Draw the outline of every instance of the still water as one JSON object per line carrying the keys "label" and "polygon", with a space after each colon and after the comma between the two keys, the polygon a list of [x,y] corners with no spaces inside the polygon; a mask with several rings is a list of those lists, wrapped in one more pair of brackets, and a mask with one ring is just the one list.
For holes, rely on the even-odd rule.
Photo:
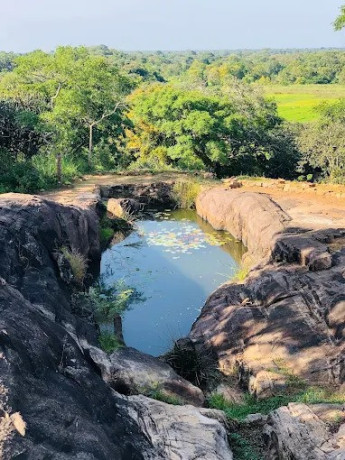
{"label": "still water", "polygon": [[[226,232],[216,231],[193,211],[176,210],[155,213],[154,219],[137,221],[135,231],[122,241],[115,244],[103,253],[101,265],[101,277],[106,286],[110,286],[119,281],[134,287],[141,294],[133,302],[123,316],[123,334],[127,345],[152,355],[157,356],[171,349],[174,340],[186,336],[208,296],[221,284],[232,278],[238,269],[245,247]],[[111,331],[112,325],[104,326]]]}

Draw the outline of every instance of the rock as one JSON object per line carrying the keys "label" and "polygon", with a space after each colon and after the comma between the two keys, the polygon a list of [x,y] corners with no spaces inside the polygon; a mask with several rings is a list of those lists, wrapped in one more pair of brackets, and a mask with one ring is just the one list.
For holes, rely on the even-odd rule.
{"label": "rock", "polygon": [[107,211],[111,217],[124,218],[124,217],[137,214],[141,210],[141,206],[139,202],[133,199],[120,199],[110,198],[107,203]]}
{"label": "rock", "polygon": [[242,422],[243,424],[248,425],[264,425],[266,422],[267,424],[268,416],[266,415],[264,415],[260,413],[256,413],[258,414],[249,414]]}
{"label": "rock", "polygon": [[216,394],[222,396],[226,402],[231,403],[239,404],[243,402],[243,392],[242,392],[237,388],[223,383],[219,385],[218,385],[215,390],[213,390],[212,394]]}
{"label": "rock", "polygon": [[325,404],[313,405],[308,406],[304,404],[291,403],[286,407],[282,407],[270,414],[267,425],[264,428],[264,438],[268,452],[267,456],[268,460],[288,459],[303,460],[309,459],[318,460],[340,460],[345,458],[345,415],[342,406]]}
{"label": "rock", "polygon": [[149,396],[158,392],[164,397],[171,397],[180,401],[181,404],[185,403],[197,406],[202,406],[204,402],[204,396],[201,390],[193,385],[189,382],[176,374],[176,373],[170,366],[159,359],[128,347],[124,347],[114,352],[109,356],[97,349],[91,347],[89,350],[90,357],[101,370],[103,379],[115,390],[125,395],[142,394]]}
{"label": "rock", "polygon": [[215,179],[216,175],[214,173],[210,172],[205,172],[207,173],[203,173],[203,175],[202,175],[204,179],[209,180]]}
{"label": "rock", "polygon": [[247,247],[254,259],[259,260],[270,253],[273,237],[277,234],[284,230],[286,225],[291,219],[282,209],[271,200],[268,196],[254,193],[231,190],[225,190],[221,188],[213,188],[203,192],[197,197],[196,204],[196,208],[199,215],[210,223],[216,230],[226,230],[232,234],[235,238],[242,241]]}
{"label": "rock", "polygon": [[251,375],[249,379],[248,388],[250,393],[258,397],[258,399],[262,399],[270,397],[278,393],[283,393],[287,386],[287,381],[286,383],[287,376],[271,371],[262,370],[253,375]]}
{"label": "rock", "polygon": [[212,460],[232,460],[233,456],[227,441],[226,423],[224,414],[219,411],[204,409],[198,409],[192,406],[174,406],[153,400],[143,396],[132,396],[125,399],[127,403],[125,409],[128,415],[136,424],[140,425],[156,452],[154,459],[189,460],[199,459]]}
{"label": "rock", "polygon": [[[113,198],[131,200],[135,200],[135,202],[140,204],[140,210],[150,209],[161,209],[172,208],[177,205],[172,190],[174,182],[155,182],[157,183],[143,184],[126,184],[110,186],[100,186],[100,194],[102,198],[108,199]],[[132,201],[129,202],[133,204]]]}
{"label": "rock", "polygon": [[345,380],[345,286],[343,274],[345,262],[345,244],[335,244],[344,238],[345,229],[331,229],[311,231],[294,227],[292,220],[274,202],[264,195],[239,191],[224,191],[219,187],[202,193],[197,200],[197,212],[217,229],[225,229],[246,243],[253,259],[258,261],[257,267],[251,271],[251,275],[242,285],[229,283],[222,286],[208,298],[200,316],[195,322],[189,335],[191,341],[207,349],[216,361],[215,365],[226,375],[237,375],[241,385],[259,398],[280,394],[293,378],[296,382],[305,380],[312,384],[341,386]]}

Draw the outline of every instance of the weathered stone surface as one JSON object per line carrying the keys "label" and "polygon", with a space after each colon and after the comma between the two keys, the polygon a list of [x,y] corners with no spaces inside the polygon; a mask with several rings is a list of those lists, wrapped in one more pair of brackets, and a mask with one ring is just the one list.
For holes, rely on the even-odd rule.
{"label": "weathered stone surface", "polygon": [[212,392],[212,394],[216,394],[222,396],[227,403],[232,403],[239,404],[243,403],[243,392],[240,391],[237,387],[228,385],[229,384],[220,383]]}
{"label": "weathered stone surface", "polygon": [[260,266],[253,270],[245,283],[224,285],[209,297],[189,336],[196,344],[201,343],[215,354],[219,367],[225,374],[238,375],[239,382],[253,394],[263,397],[282,392],[291,374],[311,383],[341,385],[345,380],[345,279],[344,275],[345,257],[345,246],[335,244],[344,238],[345,229],[332,229],[312,231],[296,228],[288,216],[265,195],[234,191],[226,191],[218,188],[202,193],[197,202],[197,211],[216,228],[226,229],[245,241],[257,261],[261,260]]}
{"label": "weathered stone surface", "polygon": [[233,190],[228,190],[223,187],[218,187],[201,193],[198,197],[196,203],[196,208],[199,215],[210,223],[216,230],[226,230],[246,245],[249,251],[256,259],[264,257],[270,253],[274,235],[282,231],[290,220],[289,216],[276,204],[267,196],[253,193]]}
{"label": "weathered stone surface", "polygon": [[109,186],[101,186],[100,189],[101,197],[107,199],[112,198],[134,200],[140,204],[141,210],[150,209],[148,208],[159,209],[173,207],[176,205],[176,201],[173,195],[172,190],[173,182],[157,182],[149,184],[128,184]]}
{"label": "weathered stone surface", "polygon": [[137,425],[125,418],[121,400],[116,397],[95,371],[93,365],[85,358],[79,343],[82,338],[96,344],[96,328],[86,320],[72,313],[68,289],[60,278],[54,252],[63,245],[74,248],[90,260],[99,258],[98,218],[94,210],[75,206],[65,207],[53,202],[26,195],[11,194],[0,196],[0,372],[1,376],[0,403],[1,408],[0,431],[1,458],[5,460],[20,457],[35,460],[43,458],[76,459],[128,459],[143,458],[142,452],[154,452]]}
{"label": "weathered stone surface", "polygon": [[176,374],[176,372],[167,364],[157,358],[140,352],[132,348],[127,347],[121,348],[108,356],[98,348],[92,347],[89,350],[90,357],[101,370],[103,379],[114,389],[119,392],[126,395],[141,394],[150,396],[154,392],[159,391],[162,395],[176,398],[182,403],[191,404],[197,406],[202,406],[204,402],[204,396],[201,390],[193,385],[189,382]]}
{"label": "weathered stone surface", "polygon": [[291,403],[286,407],[282,407],[270,414],[267,425],[264,428],[264,437],[268,452],[267,456],[268,460],[292,459],[299,460],[341,460],[345,459],[345,417],[344,408],[338,405],[324,404],[313,405],[309,406],[304,404]]}
{"label": "weathered stone surface", "polygon": [[[100,252],[98,229],[97,203],[93,195],[68,206],[27,195],[10,194],[0,196],[0,373],[0,458],[6,460],[21,458],[31,460],[51,458],[62,460],[73,459],[155,460],[168,458],[165,452],[174,452],[171,458],[184,459],[195,458],[194,452],[200,452],[203,458],[232,459],[231,452],[226,442],[225,430],[220,423],[198,412],[192,415],[194,408],[181,406],[178,410],[164,404],[154,412],[149,399],[143,404],[124,398],[113,390],[102,378],[89,352],[90,347],[97,351],[97,328],[90,320],[90,312],[75,311],[76,306],[72,302],[68,274],[59,267],[56,252],[63,246],[76,250],[91,262],[99,260]],[[179,434],[176,442],[170,437],[170,433]],[[193,446],[187,443],[192,440]]]}
{"label": "weathered stone surface", "polygon": [[127,401],[126,410],[129,417],[138,424],[146,435],[156,452],[154,459],[175,460],[232,460],[233,456],[229,447],[225,427],[225,418],[223,412],[207,409],[199,409],[192,406],[173,406],[141,396],[133,396],[124,399]]}
{"label": "weathered stone surface", "polygon": [[120,199],[110,198],[107,203],[107,210],[110,215],[114,217],[122,218],[127,215],[136,214],[140,211],[143,206],[136,200],[132,199],[118,198]]}

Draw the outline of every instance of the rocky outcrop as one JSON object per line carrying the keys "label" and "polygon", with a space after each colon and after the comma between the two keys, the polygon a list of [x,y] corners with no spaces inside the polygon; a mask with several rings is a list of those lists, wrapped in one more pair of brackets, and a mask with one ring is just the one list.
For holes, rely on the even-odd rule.
{"label": "rocky outcrop", "polygon": [[90,346],[89,351],[90,357],[101,370],[103,379],[114,389],[123,394],[130,395],[141,394],[149,396],[159,392],[160,397],[172,398],[182,404],[190,404],[201,407],[204,403],[204,397],[202,391],[183,378],[177,375],[175,371],[168,365],[159,359],[129,347],[121,348],[113,353],[109,356],[97,348]]}
{"label": "rocky outcrop", "polygon": [[135,396],[126,399],[126,410],[129,418],[136,422],[141,428],[155,449],[156,455],[153,459],[176,460],[232,460],[233,456],[228,447],[225,416],[221,411],[206,409],[199,409],[192,406],[177,406],[167,405],[142,396]]}
{"label": "rocky outcrop", "polygon": [[134,203],[139,204],[140,210],[172,208],[176,206],[176,200],[174,197],[172,192],[173,182],[155,182],[148,184],[128,184],[108,186],[100,186],[100,193],[102,198],[107,199],[115,198],[116,199],[126,199],[129,206],[132,207]]}
{"label": "rocky outcrop", "polygon": [[291,403],[286,407],[282,407],[270,414],[268,421],[264,428],[264,439],[267,446],[267,460],[291,459],[300,460],[310,459],[317,460],[341,460],[345,458],[345,415],[344,408],[338,405],[322,404],[313,405],[309,406],[304,404]]}
{"label": "rocky outcrop", "polygon": [[221,187],[217,187],[203,192],[197,197],[196,204],[196,208],[199,215],[213,226],[216,230],[226,230],[246,245],[251,256],[256,260],[258,260],[269,254],[272,247],[273,237],[284,229],[286,225],[291,219],[283,210],[266,195],[239,191],[230,191]]}
{"label": "rocky outcrop", "polygon": [[[188,407],[173,408],[169,405],[135,397],[124,398],[113,390],[102,378],[99,368],[91,358],[89,348],[97,349],[97,329],[89,312],[82,308],[77,310],[72,300],[73,266],[62,257],[64,248],[78,254],[91,265],[100,259],[98,195],[89,194],[66,206],[44,199],[27,195],[9,194],[0,196],[0,395],[0,457],[5,460],[20,458],[34,460],[46,458],[66,459],[103,459],[130,460],[145,459],[152,460],[169,458],[165,452],[173,452],[172,458],[191,460],[196,452],[205,453],[204,458],[231,459],[231,452],[227,443],[223,425],[207,415]],[[181,432],[177,427],[181,420]],[[177,439],[170,437],[171,432]]]}
{"label": "rocky outcrop", "polygon": [[267,195],[216,189],[202,193],[197,202],[197,212],[216,228],[228,230],[246,243],[251,253],[260,265],[250,273],[248,280],[243,284],[225,284],[209,297],[190,334],[192,340],[211,350],[223,374],[237,375],[240,385],[259,397],[266,397],[284,390],[293,377],[305,380],[310,384],[341,385],[345,380],[345,244],[338,245],[337,241],[343,241],[345,229],[335,229],[308,231],[294,227],[294,223]]}

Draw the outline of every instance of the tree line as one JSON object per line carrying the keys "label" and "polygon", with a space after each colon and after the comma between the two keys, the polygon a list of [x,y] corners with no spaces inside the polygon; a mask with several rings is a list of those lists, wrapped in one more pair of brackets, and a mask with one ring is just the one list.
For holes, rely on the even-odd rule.
{"label": "tree line", "polygon": [[244,174],[292,178],[302,177],[330,179],[340,182],[344,180],[344,102],[321,108],[320,122],[308,125],[290,125],[278,117],[276,104],[265,98],[256,82],[264,77],[272,81],[280,75],[296,75],[301,72],[308,81],[307,75],[330,75],[328,79],[321,78],[319,83],[331,83],[339,80],[343,72],[344,53],[340,51],[286,52],[229,53],[225,52],[199,53],[123,53],[101,46],[92,48],[78,47],[60,47],[51,53],[36,51],[21,56],[0,52],[0,191],[36,191],[72,181],[77,176],[88,172],[113,171],[129,168],[208,170],[219,176]]}

